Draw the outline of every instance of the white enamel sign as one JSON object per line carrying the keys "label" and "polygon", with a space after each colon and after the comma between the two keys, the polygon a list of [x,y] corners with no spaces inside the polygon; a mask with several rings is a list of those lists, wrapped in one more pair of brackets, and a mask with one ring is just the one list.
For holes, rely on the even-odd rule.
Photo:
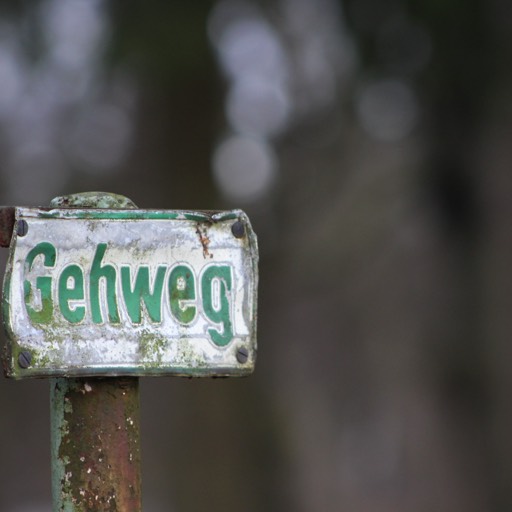
{"label": "white enamel sign", "polygon": [[14,229],[4,284],[3,311],[7,339],[6,372],[16,378],[59,375],[143,375],[160,374],[194,376],[216,376],[245,375],[253,371],[256,354],[256,312],[258,251],[256,238],[246,215],[238,210],[218,213],[155,210],[49,209],[16,208]]}

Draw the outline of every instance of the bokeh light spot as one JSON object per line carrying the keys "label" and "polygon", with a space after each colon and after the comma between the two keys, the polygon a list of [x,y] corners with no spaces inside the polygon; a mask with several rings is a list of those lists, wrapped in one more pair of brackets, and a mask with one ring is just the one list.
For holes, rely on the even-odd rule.
{"label": "bokeh light spot", "polygon": [[416,125],[419,115],[419,109],[416,98],[411,88],[401,80],[380,80],[362,87],[356,99],[356,110],[359,122],[366,132],[371,136],[377,139],[390,142],[400,140],[409,135]]}
{"label": "bokeh light spot", "polygon": [[223,195],[231,201],[251,202],[259,200],[269,193],[275,181],[276,169],[276,158],[270,145],[264,141],[244,136],[236,135],[226,139],[217,147],[213,157],[213,170],[215,182]]}
{"label": "bokeh light spot", "polygon": [[255,79],[237,81],[228,93],[227,102],[227,116],[233,128],[238,132],[270,137],[278,134],[286,128],[290,110],[289,98],[284,89],[278,85],[267,81]]}

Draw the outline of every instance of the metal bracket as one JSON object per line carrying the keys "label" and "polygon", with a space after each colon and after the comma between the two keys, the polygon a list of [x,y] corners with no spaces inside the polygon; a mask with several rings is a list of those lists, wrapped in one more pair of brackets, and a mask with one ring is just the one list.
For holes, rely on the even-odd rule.
{"label": "metal bracket", "polygon": [[15,221],[15,208],[11,206],[0,206],[0,247],[9,248]]}

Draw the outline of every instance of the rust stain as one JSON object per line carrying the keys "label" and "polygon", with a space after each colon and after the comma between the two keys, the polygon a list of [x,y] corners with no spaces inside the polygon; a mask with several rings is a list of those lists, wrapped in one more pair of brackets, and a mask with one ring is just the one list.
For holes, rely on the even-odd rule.
{"label": "rust stain", "polygon": [[196,233],[198,234],[199,240],[202,246],[203,250],[203,254],[204,258],[213,258],[213,253],[212,255],[209,251],[209,246],[210,240],[207,235],[207,226],[202,226],[198,223],[196,227]]}

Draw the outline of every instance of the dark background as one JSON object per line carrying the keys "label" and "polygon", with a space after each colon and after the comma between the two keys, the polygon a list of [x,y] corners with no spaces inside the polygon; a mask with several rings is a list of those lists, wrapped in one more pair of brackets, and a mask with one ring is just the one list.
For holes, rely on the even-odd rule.
{"label": "dark background", "polygon": [[[0,2],[0,205],[44,206],[56,195],[95,189],[127,195],[141,208],[244,209],[250,216],[260,244],[259,354],[255,375],[245,379],[214,380],[142,379],[143,506],[147,512],[190,511],[404,512],[505,511],[512,509],[511,309],[512,303],[512,172],[512,16],[506,0],[395,0],[157,1],[41,0],[29,2]],[[51,510],[48,382],[41,381],[0,381],[0,511],[38,512]]]}

